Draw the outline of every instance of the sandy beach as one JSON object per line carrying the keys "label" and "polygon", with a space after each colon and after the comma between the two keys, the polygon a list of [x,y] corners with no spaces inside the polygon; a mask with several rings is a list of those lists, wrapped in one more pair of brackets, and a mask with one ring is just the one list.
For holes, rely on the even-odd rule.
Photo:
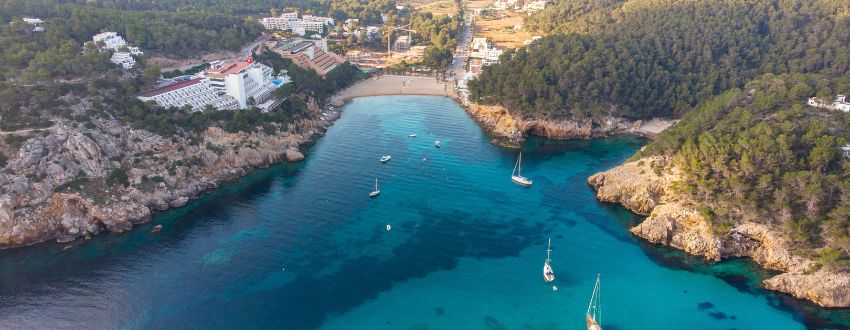
{"label": "sandy beach", "polygon": [[445,96],[455,98],[457,97],[456,92],[449,82],[445,82],[432,77],[420,77],[393,75],[383,75],[360,82],[348,88],[339,94],[335,95],[332,99],[333,103],[338,105],[347,100],[352,98],[368,96],[389,95],[422,95]]}

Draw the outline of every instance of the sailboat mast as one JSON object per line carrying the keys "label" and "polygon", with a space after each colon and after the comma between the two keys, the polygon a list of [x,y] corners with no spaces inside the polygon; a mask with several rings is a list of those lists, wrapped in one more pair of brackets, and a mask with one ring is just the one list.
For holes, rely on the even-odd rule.
{"label": "sailboat mast", "polygon": [[548,241],[547,254],[547,262],[550,261],[551,244],[551,239],[550,237]]}
{"label": "sailboat mast", "polygon": [[375,185],[375,189],[377,192],[378,188],[378,180],[376,176]]}
{"label": "sailboat mast", "polygon": [[[600,274],[597,275],[597,280],[595,284],[591,299],[590,300],[587,312],[587,315],[591,316],[592,319],[598,323],[596,324],[601,324],[601,310],[599,310],[599,304],[601,292],[600,283]],[[591,314],[591,310],[594,312]]]}
{"label": "sailboat mast", "polygon": [[520,151],[519,155],[519,159],[517,159],[517,165],[519,165],[519,176],[522,176],[522,154]]}

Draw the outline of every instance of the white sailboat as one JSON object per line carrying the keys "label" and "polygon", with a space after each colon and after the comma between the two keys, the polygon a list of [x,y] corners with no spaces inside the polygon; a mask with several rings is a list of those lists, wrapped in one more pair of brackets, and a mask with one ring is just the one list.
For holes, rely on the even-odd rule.
{"label": "white sailboat", "polygon": [[440,148],[441,146],[441,142],[439,140],[435,140],[435,146],[436,148]]}
{"label": "white sailboat", "polygon": [[586,322],[588,330],[602,330],[601,325],[601,319],[602,315],[600,301],[601,290],[600,287],[600,275],[597,275],[597,278],[589,305],[586,314]]}
{"label": "white sailboat", "polygon": [[381,192],[378,185],[378,180],[376,176],[375,185],[375,189],[374,191],[370,192],[369,197],[372,198],[378,196],[380,193]]}
{"label": "white sailboat", "polygon": [[514,183],[526,187],[530,187],[532,184],[532,180],[522,176],[521,171],[521,152],[513,170],[511,178]]}
{"label": "white sailboat", "polygon": [[415,138],[417,135],[414,133],[413,133],[408,136],[411,138]]}
{"label": "white sailboat", "polygon": [[389,224],[386,225],[386,230],[389,231],[392,229],[391,225]]}
{"label": "white sailboat", "polygon": [[389,161],[392,157],[389,155],[385,155],[381,157],[380,160],[381,163],[385,163]]}
{"label": "white sailboat", "polygon": [[552,282],[555,278],[554,273],[550,265],[551,240],[551,238],[550,237],[547,249],[547,257],[544,264],[543,269],[544,280],[547,282]]}

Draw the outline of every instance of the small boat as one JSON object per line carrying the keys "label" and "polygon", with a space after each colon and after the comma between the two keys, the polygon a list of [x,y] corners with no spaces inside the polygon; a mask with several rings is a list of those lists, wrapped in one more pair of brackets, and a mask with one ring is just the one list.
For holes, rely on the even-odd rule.
{"label": "small boat", "polygon": [[390,159],[391,161],[391,156],[389,155],[385,155],[381,157],[380,160],[381,163],[385,163],[389,161]]}
{"label": "small boat", "polygon": [[414,138],[417,136],[414,132],[413,134],[410,134],[409,137]]}
{"label": "small boat", "polygon": [[553,285],[552,288],[553,291],[558,291],[558,290],[557,286]]}
{"label": "small boat", "polygon": [[550,257],[551,247],[551,237],[549,240],[547,251],[547,257],[544,264],[543,269],[544,280],[547,282],[552,282],[555,278],[554,273],[550,265],[550,261],[551,261]]}
{"label": "small boat", "polygon": [[162,225],[157,225],[153,227],[150,232],[153,233],[157,233],[161,231],[163,227]]}
{"label": "small boat", "polygon": [[440,148],[441,146],[441,142],[439,140],[435,140],[434,145],[435,143],[435,147]]}
{"label": "small boat", "polygon": [[522,176],[521,173],[521,152],[513,170],[511,178],[514,183],[526,187],[530,187],[532,184],[532,180]]}
{"label": "small boat", "polygon": [[375,190],[371,192],[370,191],[369,197],[372,198],[378,196],[380,193],[381,192],[378,185],[378,180],[376,177],[375,184]]}
{"label": "small boat", "polygon": [[601,306],[599,305],[601,292],[600,291],[600,275],[597,275],[597,278],[592,295],[586,314],[586,322],[588,330],[602,330],[601,325]]}
{"label": "small boat", "polygon": [[386,226],[386,230],[389,231],[390,231],[392,227],[390,226],[392,225],[388,224]]}

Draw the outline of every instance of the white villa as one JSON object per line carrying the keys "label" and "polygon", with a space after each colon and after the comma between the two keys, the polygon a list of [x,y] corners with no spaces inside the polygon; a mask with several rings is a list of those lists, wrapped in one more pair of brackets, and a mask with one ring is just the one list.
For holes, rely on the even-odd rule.
{"label": "white villa", "polygon": [[45,31],[44,27],[41,25],[45,22],[44,21],[38,18],[26,18],[26,17],[21,19],[28,24],[32,26],[33,26],[33,32],[41,32]]}
{"label": "white villa", "polygon": [[839,94],[833,102],[829,102],[816,97],[810,97],[807,102],[807,105],[814,107],[824,108],[834,110],[839,110],[845,112],[850,112],[850,102],[847,101],[847,96]]}
{"label": "white villa", "polygon": [[143,52],[138,48],[127,43],[123,37],[114,32],[104,32],[93,36],[93,41],[98,47],[101,52],[113,52],[110,61],[115,64],[121,66],[125,69],[129,69],[133,68],[136,62],[133,56],[138,56],[143,55]]}

